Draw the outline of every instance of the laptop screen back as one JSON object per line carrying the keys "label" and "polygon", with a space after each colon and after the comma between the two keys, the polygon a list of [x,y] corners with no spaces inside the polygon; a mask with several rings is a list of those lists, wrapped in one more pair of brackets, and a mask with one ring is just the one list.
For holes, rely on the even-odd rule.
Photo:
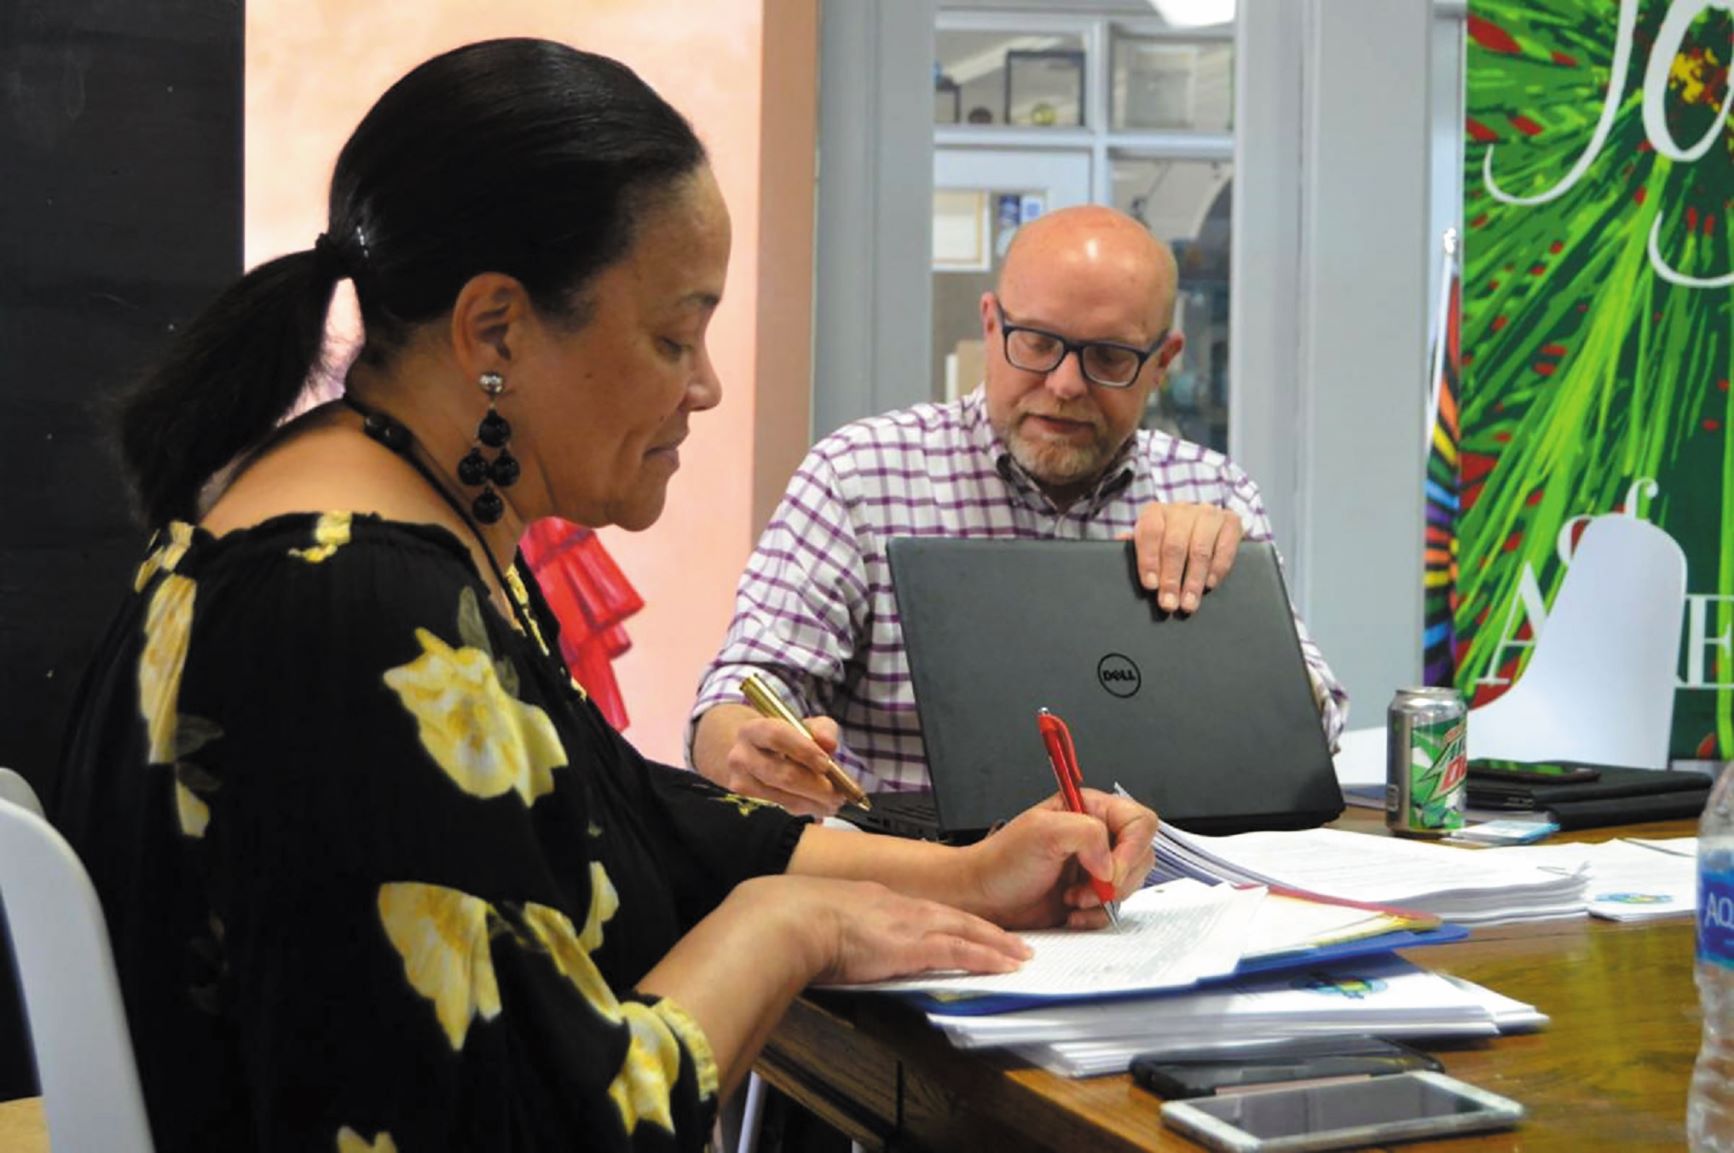
{"label": "laptop screen back", "polygon": [[1034,719],[1045,706],[1069,723],[1086,784],[1105,791],[1117,783],[1168,821],[1196,831],[1310,827],[1341,813],[1341,799],[1274,551],[1268,543],[1244,542],[1228,575],[1192,616],[1163,614],[1136,580],[1131,543],[896,538],[888,551],[940,825],[946,831],[984,829],[1051,794],[1057,788]]}

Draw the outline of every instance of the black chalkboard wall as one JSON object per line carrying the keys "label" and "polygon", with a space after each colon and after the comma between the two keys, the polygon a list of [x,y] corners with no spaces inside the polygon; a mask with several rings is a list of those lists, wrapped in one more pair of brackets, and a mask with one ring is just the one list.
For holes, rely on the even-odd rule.
{"label": "black chalkboard wall", "polygon": [[[121,595],[144,542],[103,439],[96,403],[158,354],[167,339],[240,271],[242,256],[242,80],[244,9],[240,0],[0,0],[0,511],[0,764],[21,772],[48,793],[65,720],[81,671]],[[31,1091],[10,980],[0,977],[0,1099]],[[0,974],[10,973],[10,956],[0,958]]]}

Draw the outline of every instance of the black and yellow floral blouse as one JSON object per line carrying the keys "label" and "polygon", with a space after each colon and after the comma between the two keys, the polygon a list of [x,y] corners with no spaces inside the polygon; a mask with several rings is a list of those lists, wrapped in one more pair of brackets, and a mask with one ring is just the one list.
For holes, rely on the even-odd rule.
{"label": "black and yellow floral blouse", "polygon": [[159,538],[85,682],[53,812],[91,872],[107,914],[158,1150],[434,1151],[691,1149],[704,1144],[715,1111],[719,1071],[700,1027],[673,1002],[634,992],[634,984],[740,880],[785,868],[803,823],[780,809],[724,793],[696,775],[647,763],[610,728],[552,655],[552,618],[529,589],[531,637],[494,611],[465,549],[445,530],[333,512],[281,517],[219,539],[180,523]]}

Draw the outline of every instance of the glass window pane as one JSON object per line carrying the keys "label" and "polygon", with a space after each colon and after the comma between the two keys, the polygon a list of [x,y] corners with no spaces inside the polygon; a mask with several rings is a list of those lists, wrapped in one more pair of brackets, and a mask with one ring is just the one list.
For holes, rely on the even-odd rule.
{"label": "glass window pane", "polygon": [[1185,335],[1185,349],[1171,366],[1166,386],[1154,393],[1144,423],[1225,452],[1228,430],[1229,275],[1231,244],[1232,165],[1228,162],[1169,160],[1116,156],[1113,161],[1114,206],[1138,219],[1174,249],[1180,272],[1174,327]]}
{"label": "glass window pane", "polygon": [[1168,38],[1142,37],[1116,31],[1113,41],[1110,103],[1112,129],[1119,131],[1230,131],[1232,126],[1233,45],[1228,41],[1190,42]]}
{"label": "glass window pane", "polygon": [[1076,34],[1031,34],[993,31],[941,29],[936,32],[935,91],[935,122],[973,125],[1009,125],[1020,128],[1047,127],[1073,128],[1085,125],[1083,37]]}

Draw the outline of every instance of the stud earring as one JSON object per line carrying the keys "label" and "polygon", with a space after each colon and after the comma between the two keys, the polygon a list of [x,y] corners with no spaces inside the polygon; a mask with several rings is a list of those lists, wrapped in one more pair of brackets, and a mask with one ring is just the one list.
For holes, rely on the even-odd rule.
{"label": "stud earring", "polygon": [[[477,521],[483,524],[495,524],[504,515],[504,502],[494,487],[506,488],[515,483],[520,473],[519,463],[509,450],[508,444],[511,434],[510,423],[498,413],[496,403],[505,386],[503,376],[496,372],[484,372],[477,382],[488,397],[488,410],[479,424],[472,447],[457,465],[457,477],[466,486],[483,488],[472,503],[471,510]],[[491,461],[483,454],[483,446],[500,450]]]}

